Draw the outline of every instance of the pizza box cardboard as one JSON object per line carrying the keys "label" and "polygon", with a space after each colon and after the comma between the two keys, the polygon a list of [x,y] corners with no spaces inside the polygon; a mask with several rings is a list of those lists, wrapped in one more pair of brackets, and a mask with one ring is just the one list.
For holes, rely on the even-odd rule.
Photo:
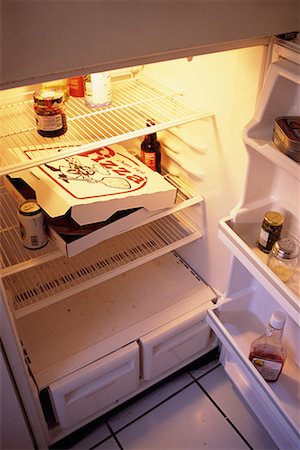
{"label": "pizza box cardboard", "polygon": [[[80,225],[84,225],[102,222],[108,219],[117,212],[135,208],[144,208],[150,212],[170,207],[174,205],[176,197],[176,189],[158,173],[153,171],[132,155],[120,145],[114,145],[110,147],[105,147],[62,159],[30,169],[30,171],[34,176],[27,180],[30,186],[34,190],[38,204],[52,218],[60,217],[69,212],[72,219]],[[27,158],[34,158],[34,149],[27,153]]]}
{"label": "pizza box cardboard", "polygon": [[[105,240],[148,222],[158,211],[149,211],[144,208],[134,208],[124,211],[119,211],[112,215],[108,220],[90,225],[80,226],[68,215],[61,218],[52,219],[44,212],[48,226],[49,235],[55,240],[57,246],[65,256],[70,257],[74,256],[96,245]],[[35,193],[28,183],[33,175],[28,171],[23,171],[14,175],[18,175],[22,178],[14,177],[5,177],[5,184],[10,193],[11,193],[20,205],[24,200],[35,198]]]}

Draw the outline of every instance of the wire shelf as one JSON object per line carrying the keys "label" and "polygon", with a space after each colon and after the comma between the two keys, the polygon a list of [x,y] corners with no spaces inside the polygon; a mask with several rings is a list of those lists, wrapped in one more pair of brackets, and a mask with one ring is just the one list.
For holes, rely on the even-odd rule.
{"label": "wire shelf", "polygon": [[103,242],[73,258],[60,257],[55,260],[55,264],[49,261],[21,272],[3,278],[3,282],[11,308],[16,318],[23,316],[76,293],[83,291],[89,287],[116,276],[126,271],[178,248],[202,236],[201,230],[192,225],[188,225],[182,216],[185,211],[179,211],[172,214]]}
{"label": "wire shelf", "polygon": [[[0,266],[0,276],[5,277],[53,260],[63,256],[63,251],[58,247],[54,237],[49,236],[48,244],[43,248],[34,250],[25,248],[22,243],[19,225],[17,218],[18,207],[19,203],[6,186],[3,177],[0,180],[0,237],[1,243]],[[147,223],[168,215],[185,209],[187,217],[185,220],[193,223],[193,218],[188,211],[193,208],[197,208],[203,201],[202,197],[196,195],[187,189],[183,182],[172,176],[166,173],[165,178],[177,188],[177,192],[175,205],[169,209],[159,210],[146,221],[135,226],[138,227]],[[184,217],[181,213],[181,221]]]}
{"label": "wire shelf", "polygon": [[[151,132],[157,131],[211,116],[211,114],[205,114],[184,103],[181,93],[175,93],[151,80],[141,76],[142,77],[112,82],[114,100],[109,107],[90,109],[81,98],[70,98],[66,103],[66,111],[68,126],[68,130],[65,135],[55,138],[44,138],[37,133],[33,108],[32,92],[19,102],[6,100],[0,110],[0,175],[6,174],[90,150],[124,141],[136,137],[142,136]],[[146,125],[147,118],[153,118],[156,124],[150,129]]]}

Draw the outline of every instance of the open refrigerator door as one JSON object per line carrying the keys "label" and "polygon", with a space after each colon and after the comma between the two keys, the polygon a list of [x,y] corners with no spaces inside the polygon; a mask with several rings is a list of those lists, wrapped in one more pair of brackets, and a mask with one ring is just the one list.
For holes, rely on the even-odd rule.
{"label": "open refrigerator door", "polygon": [[[277,148],[272,140],[272,133],[275,119],[280,116],[300,116],[300,83],[299,48],[294,47],[291,60],[285,59],[292,49],[278,51],[283,56],[275,59],[270,66],[253,119],[244,130],[244,141],[249,157],[248,171],[242,197],[238,205],[232,212],[231,216],[220,221],[219,226],[219,237],[232,253],[232,267],[226,294],[218,303],[218,307],[208,312],[208,322],[219,338],[223,346],[222,355],[224,367],[232,380],[280,448],[298,448],[300,440],[299,391],[300,368],[299,349],[299,299],[300,275],[299,264],[293,277],[285,283],[270,269],[268,255],[258,248],[257,242],[264,215],[268,210],[279,211],[285,218],[282,234],[290,236],[299,243],[299,190],[300,170],[298,162],[289,157]],[[288,358],[279,379],[274,383],[267,383],[248,359],[251,342],[263,333],[273,310],[283,311],[287,317],[283,340],[288,352]]]}

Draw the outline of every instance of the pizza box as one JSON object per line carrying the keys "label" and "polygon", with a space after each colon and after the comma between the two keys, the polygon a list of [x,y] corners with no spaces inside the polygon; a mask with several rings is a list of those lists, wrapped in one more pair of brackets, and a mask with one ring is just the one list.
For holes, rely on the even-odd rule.
{"label": "pizza box", "polygon": [[[44,212],[45,217],[49,234],[55,241],[57,246],[65,256],[72,257],[96,245],[105,240],[148,222],[158,211],[151,212],[143,208],[133,208],[125,211],[118,211],[105,221],[88,225],[80,226],[71,218],[69,213],[62,217],[53,219]],[[14,178],[11,176],[5,177],[5,186],[17,201],[20,205],[24,200],[35,198],[35,193],[28,183],[33,176],[29,171],[23,171],[15,174]]]}
{"label": "pizza box", "polygon": [[[35,175],[26,181],[34,191],[38,203],[45,212],[52,218],[62,217],[68,213],[73,220],[81,226],[106,221],[117,212],[140,208],[144,208],[150,212],[170,207],[174,205],[176,198],[176,188],[166,181],[163,176],[147,167],[120,145],[91,150],[79,155],[68,157],[32,168],[30,172]],[[26,156],[33,159],[35,150],[30,150]]]}

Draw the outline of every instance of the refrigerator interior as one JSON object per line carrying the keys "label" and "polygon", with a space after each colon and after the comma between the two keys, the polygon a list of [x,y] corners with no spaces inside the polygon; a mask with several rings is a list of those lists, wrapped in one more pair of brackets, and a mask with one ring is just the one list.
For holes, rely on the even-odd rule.
{"label": "refrigerator interior", "polygon": [[[51,145],[36,134],[32,109],[32,90],[37,87],[21,88],[3,93],[3,124],[8,124],[3,137],[4,147],[11,150],[1,154],[3,173],[16,175],[34,165],[57,159],[57,150],[63,157],[99,146],[120,143],[138,157],[143,134],[150,133],[145,124],[150,115],[157,122],[154,128],[162,145],[162,163],[165,177],[178,188],[176,204],[167,211],[159,211],[141,224],[98,244],[70,258],[64,256],[53,238],[44,249],[31,251],[22,248],[15,211],[21,198],[5,184],[2,188],[4,252],[2,267],[5,317],[11,321],[11,335],[6,337],[6,346],[13,343],[10,358],[19,358],[24,350],[44,405],[59,404],[63,397],[77,401],[84,393],[67,377],[80,373],[87,364],[91,364],[144,337],[143,352],[136,361],[136,353],[130,364],[141,367],[141,377],[154,376],[145,387],[172,372],[172,362],[157,376],[155,366],[155,350],[151,355],[153,367],[147,367],[149,342],[155,341],[151,333],[157,330],[168,340],[168,332],[176,329],[185,333],[195,320],[202,325],[207,311],[220,293],[224,292],[228,282],[231,254],[218,239],[218,222],[231,211],[239,201],[246,174],[247,156],[241,137],[245,126],[253,116],[267,61],[268,47],[260,45],[246,48],[159,63],[113,72],[113,104],[99,113],[88,111],[82,100],[70,99],[67,104],[70,133],[60,138],[51,139]],[[66,403],[47,420],[50,431],[47,442],[54,441],[97,416],[98,410],[77,423]],[[205,326],[200,331],[200,352],[191,354],[188,360],[178,355],[181,365],[216,346],[216,341]],[[39,149],[36,161],[25,159],[19,149]],[[72,391],[64,392],[59,382],[65,378]],[[52,427],[53,419],[67,425],[61,428],[56,424]],[[133,379],[132,392],[139,391]],[[133,394],[125,391],[123,401]],[[109,396],[107,410],[114,404]],[[37,406],[41,421],[43,415]]]}

